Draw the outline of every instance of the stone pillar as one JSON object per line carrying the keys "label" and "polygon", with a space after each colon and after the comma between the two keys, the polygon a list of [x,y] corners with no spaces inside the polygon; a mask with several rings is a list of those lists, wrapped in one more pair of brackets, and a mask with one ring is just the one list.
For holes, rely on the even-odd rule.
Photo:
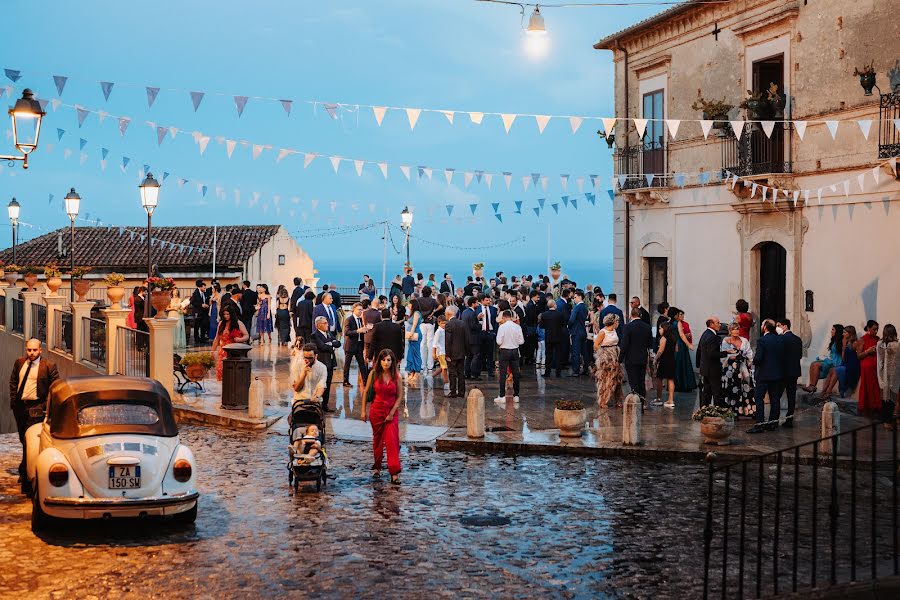
{"label": "stone pillar", "polygon": [[629,394],[624,401],[623,422],[623,438],[622,443],[625,445],[641,445],[641,423],[642,415],[641,411],[642,403],[640,397],[635,394]]}
{"label": "stone pillar", "polygon": [[262,382],[258,377],[256,377],[248,403],[248,418],[262,419],[264,416],[264,400],[265,396],[264,389]]}
{"label": "stone pillar", "polygon": [[49,295],[42,297],[47,307],[47,323],[46,330],[47,338],[46,342],[48,349],[53,349],[57,335],[56,328],[56,312],[61,311],[66,301],[65,298],[55,295]]}
{"label": "stone pillar", "polygon": [[[822,409],[820,422],[821,428],[820,437],[823,438],[840,434],[840,414],[838,406],[834,401],[829,401],[824,404]],[[835,455],[840,452],[840,438],[835,438],[835,442],[830,439],[819,442],[819,452],[824,455],[831,455],[834,450]]]}
{"label": "stone pillar", "polygon": [[477,388],[473,388],[468,394],[467,403],[467,435],[471,438],[484,438],[485,434],[484,399],[483,393]]}
{"label": "stone pillar", "polygon": [[80,363],[82,354],[82,348],[84,339],[84,335],[83,317],[90,317],[90,310],[94,307],[94,303],[89,301],[77,302],[70,303],[73,322],[72,346],[73,360]]}
{"label": "stone pillar", "polygon": [[127,315],[131,312],[127,309],[108,308],[101,310],[106,323],[106,370],[108,375],[115,375],[117,371],[118,350],[117,343],[117,335],[118,327],[126,327]]}
{"label": "stone pillar", "polygon": [[179,321],[175,318],[145,318],[144,322],[148,324],[150,339],[150,350],[149,361],[150,377],[159,381],[174,398],[173,356],[174,352],[174,331]]}
{"label": "stone pillar", "polygon": [[[23,307],[24,309],[24,328],[23,326],[24,336],[26,341],[34,336],[37,329],[36,324],[32,323],[32,310],[31,306],[34,304],[43,304],[42,299],[43,294],[39,291],[27,291],[22,293],[24,301]],[[43,343],[47,340],[41,340]]]}
{"label": "stone pillar", "polygon": [[0,292],[5,298],[5,311],[4,319],[6,331],[11,331],[12,325],[12,299],[15,293],[15,288],[3,286],[0,288]]}

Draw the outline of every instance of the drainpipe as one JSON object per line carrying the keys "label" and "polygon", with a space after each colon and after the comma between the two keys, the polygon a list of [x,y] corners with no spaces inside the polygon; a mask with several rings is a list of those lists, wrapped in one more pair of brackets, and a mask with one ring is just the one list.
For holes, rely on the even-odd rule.
{"label": "drainpipe", "polygon": [[[627,303],[630,299],[630,206],[627,200],[625,200],[624,227],[624,280],[624,298],[623,302]],[[616,40],[616,49],[624,54],[624,112],[625,124],[624,147],[626,155],[629,148],[628,123],[629,107],[629,84],[628,53],[626,49],[619,44],[619,40]]]}

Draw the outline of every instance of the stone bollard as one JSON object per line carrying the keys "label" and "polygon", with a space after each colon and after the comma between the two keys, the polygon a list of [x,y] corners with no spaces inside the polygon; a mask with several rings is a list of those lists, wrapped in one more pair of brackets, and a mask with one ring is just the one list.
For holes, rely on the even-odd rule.
{"label": "stone bollard", "polygon": [[641,408],[642,404],[639,396],[635,394],[629,394],[624,401],[623,422],[623,436],[622,443],[625,445],[641,445]]}
{"label": "stone bollard", "polygon": [[467,434],[469,438],[484,438],[485,434],[484,399],[484,395],[478,388],[474,388],[469,392],[467,400]]}
{"label": "stone bollard", "polygon": [[248,404],[248,418],[261,419],[264,417],[264,390],[261,380],[257,377],[255,380],[255,385],[252,393],[250,394]]}
{"label": "stone bollard", "polygon": [[[833,401],[829,401],[824,404],[822,409],[820,422],[821,428],[821,437],[824,438],[831,436],[837,436],[840,432],[840,413],[837,404]],[[840,438],[824,439],[819,444],[819,452],[824,455],[837,454],[840,450]]]}

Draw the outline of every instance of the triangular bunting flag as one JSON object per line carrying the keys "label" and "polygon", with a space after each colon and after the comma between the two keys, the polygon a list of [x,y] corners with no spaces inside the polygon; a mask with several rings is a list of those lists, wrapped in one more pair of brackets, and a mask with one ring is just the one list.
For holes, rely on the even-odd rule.
{"label": "triangular bunting flag", "polygon": [[774,130],[775,122],[773,121],[761,121],[760,124],[767,138],[771,138],[771,134],[772,134]]}
{"label": "triangular bunting flag", "polygon": [[442,113],[451,125],[453,124],[454,120],[454,113],[455,112],[451,111],[442,110],[438,112]]}
{"label": "triangular bunting flag", "polygon": [[338,174],[339,167],[342,159],[338,156],[330,156],[329,159],[333,168],[336,174],[337,172]]}
{"label": "triangular bunting flag", "polygon": [[61,140],[61,139],[65,133],[65,130],[61,129],[62,128],[57,128],[58,141]]}
{"label": "triangular bunting flag", "polygon": [[21,72],[17,70],[9,69],[4,69],[5,74],[11,81],[16,82],[21,78]]}
{"label": "triangular bunting flag", "polygon": [[544,192],[545,191],[546,192],[548,188],[548,182],[549,180],[547,176],[541,176],[540,181],[541,186]]}
{"label": "triangular bunting flag", "polygon": [[516,207],[516,212],[520,214],[521,214],[521,210],[523,203],[523,201],[514,201],[514,203]]}
{"label": "triangular bunting flag", "polygon": [[793,192],[793,203],[794,207],[797,207],[798,203],[799,197],[801,193],[798,189]]}
{"label": "triangular bunting flag", "polygon": [[845,197],[849,197],[850,187],[850,183],[849,179],[842,181],[843,188],[844,186],[844,191]]}
{"label": "triangular bunting flag", "polygon": [[87,143],[87,140],[83,139],[85,138],[80,138],[79,141],[80,150],[84,150],[83,149]]}
{"label": "triangular bunting flag", "polygon": [[146,87],[146,96],[147,94],[148,107],[152,107],[158,95],[160,88],[156,87]]}
{"label": "triangular bunting flag", "polygon": [[254,160],[258,158],[261,153],[264,149],[264,145],[255,144],[253,145],[252,146],[252,157]]}
{"label": "triangular bunting flag", "polygon": [[123,156],[122,161],[121,169],[124,171],[127,167],[130,161],[130,158],[128,157]]}
{"label": "triangular bunting flag", "polygon": [[471,112],[467,114],[469,114],[471,122],[474,124],[480,125],[483,121],[484,113],[480,112]]}
{"label": "triangular bunting flag", "polygon": [[464,187],[467,188],[470,184],[473,178],[473,173],[471,172],[466,171],[465,173],[464,171]]}
{"label": "triangular bunting flag", "polygon": [[426,167],[422,166],[418,166],[417,169],[418,178],[421,179],[424,175],[424,171]]}
{"label": "triangular bunting flag", "polygon": [[876,185],[880,183],[880,168],[876,166],[872,170],[872,175]]}
{"label": "triangular bunting flag", "polygon": [[804,201],[804,205],[808,205],[809,203],[810,190],[806,189],[803,190]]}
{"label": "triangular bunting flag", "polygon": [[577,200],[576,198],[572,198],[571,201],[572,207],[576,209],[577,209]]}
{"label": "triangular bunting flag", "polygon": [[611,201],[614,201],[615,196],[615,192],[612,190],[607,190],[608,195]]}
{"label": "triangular bunting flag", "polygon": [[698,174],[698,183],[702,185],[706,185],[709,182],[710,178],[710,173],[706,172],[702,172]]}
{"label": "triangular bunting flag", "polygon": [[157,132],[158,146],[162,144],[161,143],[165,137],[169,130],[165,127],[157,126],[156,128]]}
{"label": "triangular bunting flag", "polygon": [[108,101],[110,95],[113,88],[114,84],[113,82],[100,82],[101,89],[103,94],[106,101]]}
{"label": "triangular bunting flag", "polygon": [[387,179],[388,175],[387,171],[388,169],[388,164],[384,162],[380,162],[379,161],[378,166],[381,171],[384,178]]}
{"label": "triangular bunting flag", "polygon": [[599,187],[599,176],[594,174],[590,174],[589,176],[592,182],[592,186],[596,189]]}
{"label": "triangular bunting flag", "polygon": [[279,101],[287,115],[288,116],[290,116],[293,102],[292,100],[283,99],[279,100]]}
{"label": "triangular bunting flag", "polygon": [[84,122],[88,115],[90,111],[81,107],[77,105],[74,107],[76,108],[78,127],[80,128]]}
{"label": "triangular bunting flag", "polygon": [[498,211],[500,204],[501,203],[491,203],[491,205],[495,213]]}
{"label": "triangular bunting flag", "polygon": [[477,209],[477,203],[473,203],[469,204],[470,212],[471,210],[472,215],[474,215]]}
{"label": "triangular bunting flag", "polygon": [[714,120],[701,120],[700,123],[703,134],[705,139],[708,139],[708,136],[714,124]]}
{"label": "triangular bunting flag", "polygon": [[205,93],[201,91],[191,91],[190,95],[193,107],[195,112],[197,112],[199,106],[205,95]]}
{"label": "triangular bunting flag", "polygon": [[861,192],[865,191],[864,183],[865,175],[863,172],[863,174],[859,174],[857,177],[859,187]]}
{"label": "triangular bunting flag", "polygon": [[104,123],[105,118],[110,114],[105,111],[101,111],[103,110],[97,112],[99,119],[100,123]]}
{"label": "triangular bunting flag", "polygon": [[527,176],[522,176],[523,191],[527,191],[529,186],[531,182],[531,177]]}
{"label": "triangular bunting flag", "polygon": [[317,155],[314,153],[305,153],[304,158],[304,168],[307,168],[316,157]]}
{"label": "triangular bunting flag", "polygon": [[582,117],[573,116],[569,118],[570,125],[573,134],[577,133],[577,132],[581,125],[583,121]]}
{"label": "triangular bunting flag", "polygon": [[643,139],[646,131],[646,127],[649,119],[642,119],[634,118],[633,120],[635,128],[638,134],[638,139]]}
{"label": "triangular bunting flag", "polygon": [[410,167],[408,166],[402,165],[398,168],[400,168],[401,172],[406,178],[409,182],[411,180],[410,175]]}
{"label": "triangular bunting flag", "polygon": [[628,174],[625,174],[621,173],[617,175],[617,179],[619,187],[621,190],[623,188],[628,178]]}
{"label": "triangular bunting flag", "polygon": [[407,115],[411,130],[414,130],[415,127],[421,112],[421,109],[415,108],[406,108],[405,110]]}
{"label": "triangular bunting flag", "polygon": [[647,183],[647,187],[652,187],[652,183],[655,176],[654,174],[645,174],[645,179]]}
{"label": "triangular bunting flag", "polygon": [[801,141],[804,139],[805,132],[807,127],[807,121],[793,121],[794,127]]}
{"label": "triangular bunting flag", "polygon": [[738,140],[740,140],[743,134],[745,122],[744,120],[731,120],[729,122],[735,135]]}
{"label": "triangular bunting flag", "polygon": [[483,175],[487,188],[490,189],[492,184],[493,174],[491,173],[484,173]]}
{"label": "triangular bunting flag", "polygon": [[248,96],[234,96],[233,98],[237,111],[238,116],[241,117],[248,100]]}
{"label": "triangular bunting flag", "polygon": [[560,181],[563,191],[567,191],[567,188],[569,176],[568,174],[561,174],[560,177]]}
{"label": "triangular bunting flag", "polygon": [[444,171],[446,181],[448,185],[451,185],[452,179],[455,172],[455,169],[449,168],[445,168]]}
{"label": "triangular bunting flag", "polygon": [[70,157],[72,153],[71,149],[67,148],[65,148],[63,153],[64,155],[64,160],[66,160]]}
{"label": "triangular bunting flag", "polygon": [[494,215],[497,219],[498,221],[502,223],[502,215],[498,213],[494,213],[496,214]]}
{"label": "triangular bunting flag", "polygon": [[226,150],[228,158],[231,158],[236,146],[236,141],[234,140],[225,140]]}
{"label": "triangular bunting flag", "polygon": [[541,198],[537,200],[540,209],[543,209],[545,205],[546,200],[543,198]]}
{"label": "triangular bunting flag", "polygon": [[532,173],[531,176],[531,180],[536,187],[541,177],[540,173]]}
{"label": "triangular bunting flag", "polygon": [[386,113],[387,107],[372,107],[372,109],[377,123],[380,127]]}
{"label": "triangular bunting flag", "polygon": [[535,119],[540,133],[542,134],[544,130],[549,122],[551,117],[544,115],[535,115]]}
{"label": "triangular bunting flag", "polygon": [[827,120],[825,122],[833,140],[835,140],[838,127],[840,121],[834,120]]}
{"label": "triangular bunting flag", "polygon": [[452,215],[452,210],[453,212],[454,205],[450,204],[447,204],[446,207],[447,212],[448,216]]}
{"label": "triangular bunting flag", "polygon": [[68,77],[64,76],[54,75],[53,78],[56,87],[59,95],[61,96],[67,82]]}
{"label": "triangular bunting flag", "polygon": [[202,156],[207,147],[210,140],[210,136],[200,136],[197,141],[198,146],[200,150]]}
{"label": "triangular bunting flag", "polygon": [[517,115],[513,114],[500,114],[501,118],[503,122],[506,133],[509,133],[511,127],[516,118]]}
{"label": "triangular bunting flag", "polygon": [[564,206],[568,206],[569,202],[569,196],[567,195],[565,195],[561,197],[562,203],[563,201]]}
{"label": "triangular bunting flag", "polygon": [[872,123],[872,120],[858,120],[857,122],[861,132],[866,140],[868,140],[871,127]]}
{"label": "triangular bunting flag", "polygon": [[666,124],[670,135],[673,140],[677,139],[677,134],[681,121],[676,119],[667,119]]}
{"label": "triangular bunting flag", "polygon": [[512,177],[512,173],[510,172],[504,172],[502,173],[504,180],[504,181],[508,191],[510,190],[511,183]]}
{"label": "triangular bunting flag", "polygon": [[601,120],[603,124],[604,130],[607,136],[614,133],[614,128],[617,118],[602,118]]}
{"label": "triangular bunting flag", "polygon": [[536,216],[539,216],[540,212],[540,208],[534,207],[533,206],[533,210]]}
{"label": "triangular bunting flag", "polygon": [[362,176],[362,172],[365,162],[366,161],[362,160],[355,159],[354,162],[354,166],[358,176]]}
{"label": "triangular bunting flag", "polygon": [[101,148],[101,157],[102,159],[106,159],[108,155],[109,151],[107,148]]}
{"label": "triangular bunting flag", "polygon": [[685,185],[685,180],[686,178],[684,173],[675,173],[674,178],[675,183],[678,187],[683,188]]}
{"label": "triangular bunting flag", "polygon": [[331,103],[326,103],[323,105],[327,113],[333,120],[337,120],[337,111],[338,105]]}
{"label": "triangular bunting flag", "polygon": [[61,104],[61,99],[60,101],[58,98],[54,98],[50,100],[50,104],[54,112],[58,109]]}
{"label": "triangular bunting flag", "polygon": [[124,136],[128,127],[130,123],[130,119],[127,117],[119,117],[118,122],[118,126],[121,136]]}
{"label": "triangular bunting flag", "polygon": [[557,203],[552,203],[551,206],[556,214],[558,214],[559,210],[559,204]]}

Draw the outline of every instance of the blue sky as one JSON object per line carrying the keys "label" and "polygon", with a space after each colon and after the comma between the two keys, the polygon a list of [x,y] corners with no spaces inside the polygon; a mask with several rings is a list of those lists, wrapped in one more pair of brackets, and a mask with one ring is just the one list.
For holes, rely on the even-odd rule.
{"label": "blue sky", "polygon": [[[552,120],[541,135],[533,118],[517,120],[506,135],[500,117],[487,115],[480,126],[459,113],[451,126],[442,114],[424,112],[412,132],[404,112],[390,111],[379,128],[370,109],[341,110],[336,121],[304,100],[492,112],[610,116],[613,107],[611,54],[590,47],[597,39],[658,11],[661,7],[544,9],[551,47],[544,59],[531,59],[524,51],[518,8],[456,0],[255,1],[243,2],[159,0],[149,4],[98,1],[42,3],[7,0],[0,35],[1,68],[20,69],[23,78],[14,84],[3,76],[0,86],[32,87],[40,97],[133,118],[125,137],[120,136],[116,119],[89,115],[80,130],[72,107],[48,108],[41,140],[28,171],[4,166],[0,175],[2,202],[16,196],[22,206],[23,239],[69,223],[60,200],[72,185],[82,196],[82,215],[116,226],[145,223],[136,188],[140,166],[148,163],[157,176],[169,172],[153,222],[160,224],[284,224],[317,261],[333,260],[357,252],[381,254],[380,234],[374,230],[324,237],[320,228],[362,224],[389,218],[397,224],[404,204],[414,208],[414,236],[472,248],[525,236],[528,242],[488,251],[493,258],[533,258],[542,265],[547,249],[547,223],[551,224],[553,259],[611,261],[612,209],[606,193],[611,173],[610,153],[595,133],[600,124],[587,120],[574,136],[566,120]],[[318,158],[304,170],[302,154],[275,161],[280,147],[390,163],[388,180],[370,163],[358,177],[352,163],[343,162],[337,175],[327,158]],[[273,146],[254,160],[251,147],[237,146],[232,157],[213,139],[202,157],[190,132]],[[596,208],[579,196],[575,178],[602,175]],[[239,119],[231,94],[294,99],[290,118],[277,102],[250,99]],[[484,182],[463,186],[463,171],[498,172],[489,191]],[[521,175],[547,174],[549,190],[522,189]],[[414,246],[418,258],[435,259],[445,251],[421,241]],[[158,146],[156,133],[146,120],[181,130]],[[557,216],[549,206],[565,194],[580,198],[578,210],[561,206]],[[198,112],[194,112],[188,92],[169,89],[206,91]],[[144,85],[164,88],[149,109]],[[63,95],[58,96],[51,76],[69,76]],[[435,168],[431,182],[416,176],[418,164]],[[486,251],[457,251],[454,257],[474,261]],[[412,183],[403,178],[398,165],[412,165]],[[116,83],[107,102],[99,81]],[[452,187],[446,184],[443,168],[456,168]],[[498,173],[514,172],[511,193]],[[548,199],[539,218],[532,211],[538,198]],[[100,167],[101,147],[110,150],[106,170]],[[559,174],[571,174],[567,193],[561,189]],[[132,159],[125,173],[119,169],[122,155]],[[198,180],[209,187],[205,199],[195,186]],[[516,199],[525,203],[522,216],[514,214]],[[215,186],[225,189],[225,199],[215,197]],[[503,224],[492,216],[497,201]],[[467,205],[478,203],[474,220]],[[7,137],[2,152],[13,150]],[[303,239],[301,231],[320,236]],[[67,132],[57,141],[57,127]],[[191,180],[179,189],[179,178]],[[455,205],[449,218],[445,206]]]}

